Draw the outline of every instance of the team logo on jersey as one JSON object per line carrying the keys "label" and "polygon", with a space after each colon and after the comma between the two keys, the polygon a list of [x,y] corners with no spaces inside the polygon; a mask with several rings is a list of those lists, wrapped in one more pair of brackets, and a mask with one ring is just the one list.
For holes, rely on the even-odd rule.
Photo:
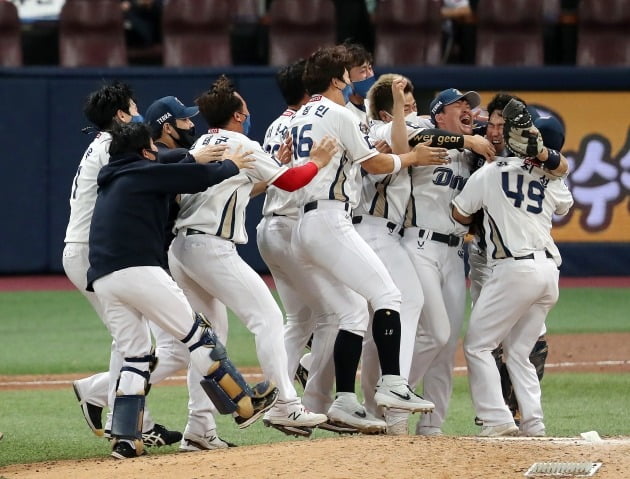
{"label": "team logo on jersey", "polygon": [[369,126],[366,124],[362,122],[360,122],[359,126],[360,130],[364,135],[368,135],[369,133]]}

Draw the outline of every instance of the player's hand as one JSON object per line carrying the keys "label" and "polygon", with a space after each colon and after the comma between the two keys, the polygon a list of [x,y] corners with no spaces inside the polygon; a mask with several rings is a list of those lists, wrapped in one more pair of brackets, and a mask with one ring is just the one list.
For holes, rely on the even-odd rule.
{"label": "player's hand", "polygon": [[252,153],[252,151],[243,151],[243,146],[239,145],[234,152],[229,153],[226,159],[230,159],[240,169],[252,169],[254,166],[255,158],[250,156]]}
{"label": "player's hand", "polygon": [[310,158],[317,166],[320,169],[327,165],[338,150],[337,140],[329,136],[325,136],[320,142],[314,144],[310,151]]}
{"label": "player's hand", "polygon": [[394,105],[404,105],[405,97],[404,89],[407,84],[407,80],[400,76],[393,79],[391,88],[392,90],[392,94]]}
{"label": "player's hand", "polygon": [[491,162],[494,158],[496,154],[496,150],[490,141],[483,137],[479,135],[464,135],[464,148],[471,150],[480,155],[484,157],[486,161]]}
{"label": "player's hand", "polygon": [[411,152],[415,155],[413,166],[445,165],[450,162],[447,149],[438,147],[430,147],[431,141],[417,144]]}
{"label": "player's hand", "polygon": [[391,154],[392,150],[389,144],[384,140],[379,140],[375,142],[374,146],[376,150],[380,153]]}
{"label": "player's hand", "polygon": [[292,158],[292,150],[293,144],[291,135],[287,134],[280,146],[276,154],[275,158],[280,164],[284,165],[290,163]]}
{"label": "player's hand", "polygon": [[215,161],[221,161],[225,158],[223,156],[227,149],[227,145],[207,145],[203,147],[198,149],[191,153],[197,163],[204,164]]}

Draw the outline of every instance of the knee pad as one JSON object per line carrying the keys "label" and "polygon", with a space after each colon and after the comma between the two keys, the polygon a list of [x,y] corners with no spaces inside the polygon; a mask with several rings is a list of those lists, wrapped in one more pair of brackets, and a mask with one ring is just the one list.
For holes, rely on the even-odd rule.
{"label": "knee pad", "polygon": [[204,377],[200,383],[206,393],[221,414],[230,414],[235,412],[240,416],[246,419],[255,414],[251,399],[253,392],[236,367],[227,356],[227,351],[216,335],[206,323],[198,319],[196,323],[197,327],[202,326],[201,334],[197,342],[188,347],[191,352],[191,361],[200,371]]}

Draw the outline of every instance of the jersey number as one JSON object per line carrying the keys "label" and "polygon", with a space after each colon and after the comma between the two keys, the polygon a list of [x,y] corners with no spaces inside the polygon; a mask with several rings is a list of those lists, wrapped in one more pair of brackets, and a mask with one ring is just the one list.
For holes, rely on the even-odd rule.
{"label": "jersey number", "polygon": [[313,144],[313,139],[309,135],[312,128],[312,124],[304,124],[298,132],[298,127],[296,126],[291,129],[291,133],[293,145],[293,158],[295,159],[309,157]]}
{"label": "jersey number", "polygon": [[[545,190],[539,181],[532,180],[527,183],[527,199],[529,203],[526,207],[526,211],[536,214],[542,213],[542,205],[545,195]],[[506,196],[514,201],[514,206],[520,208],[525,199],[524,190],[524,177],[521,173],[516,175],[516,189],[514,190],[510,189],[510,176],[508,172],[502,172],[502,187]]]}

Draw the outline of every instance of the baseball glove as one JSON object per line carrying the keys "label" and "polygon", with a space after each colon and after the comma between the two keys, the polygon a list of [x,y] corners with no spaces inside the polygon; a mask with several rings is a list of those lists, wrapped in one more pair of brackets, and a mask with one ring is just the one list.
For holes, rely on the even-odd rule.
{"label": "baseball glove", "polygon": [[503,111],[503,117],[505,122],[503,130],[503,134],[505,142],[509,149],[517,156],[521,158],[530,158],[538,156],[542,152],[543,146],[542,137],[537,128],[533,125],[533,121],[529,112],[523,103],[513,98],[505,107]]}

